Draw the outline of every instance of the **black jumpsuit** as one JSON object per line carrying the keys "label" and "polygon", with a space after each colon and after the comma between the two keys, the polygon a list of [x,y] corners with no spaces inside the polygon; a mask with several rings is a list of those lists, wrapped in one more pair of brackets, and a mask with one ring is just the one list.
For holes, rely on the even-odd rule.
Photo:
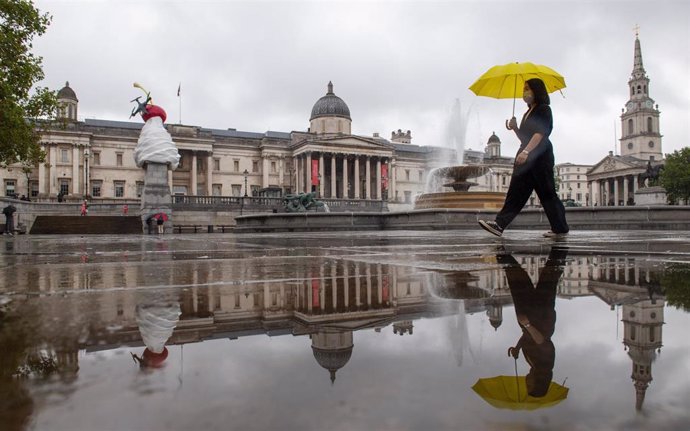
{"label": "black jumpsuit", "polygon": [[514,167],[509,187],[503,207],[497,215],[495,221],[503,230],[509,225],[522,209],[528,200],[532,192],[535,190],[550,223],[551,229],[554,233],[567,233],[569,229],[565,215],[565,209],[555,190],[553,146],[549,139],[553,126],[551,109],[549,105],[541,104],[534,107],[531,113],[524,115],[519,128],[518,134],[521,144],[518,154],[527,146],[534,133],[541,133],[543,137],[542,141],[529,154],[527,161],[522,165]]}

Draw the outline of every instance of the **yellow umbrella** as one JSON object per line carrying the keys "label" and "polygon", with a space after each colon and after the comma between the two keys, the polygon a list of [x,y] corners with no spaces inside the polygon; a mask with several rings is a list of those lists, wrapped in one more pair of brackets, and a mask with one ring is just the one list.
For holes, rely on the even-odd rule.
{"label": "yellow umbrella", "polygon": [[551,407],[561,402],[567,397],[569,389],[552,381],[544,397],[533,397],[527,394],[525,376],[510,376],[502,375],[489,378],[483,378],[479,379],[472,388],[477,394],[494,407],[515,410],[534,410],[540,408]]}
{"label": "yellow umbrella", "polygon": [[473,84],[468,88],[477,95],[501,99],[513,98],[513,117],[515,109],[515,99],[518,95],[522,95],[523,88],[525,81],[534,78],[540,78],[544,83],[548,92],[551,93],[566,87],[565,80],[560,74],[547,66],[534,64],[529,62],[517,63],[498,65],[491,68],[486,72]]}

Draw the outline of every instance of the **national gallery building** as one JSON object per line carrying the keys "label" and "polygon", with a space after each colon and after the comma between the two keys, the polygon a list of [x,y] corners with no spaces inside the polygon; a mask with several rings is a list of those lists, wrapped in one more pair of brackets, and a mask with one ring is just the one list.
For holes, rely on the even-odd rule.
{"label": "national gallery building", "polygon": [[[394,130],[389,141],[375,133],[371,137],[352,135],[352,120],[348,106],[333,90],[333,85],[329,82],[326,94],[316,101],[311,111],[309,129],[305,132],[246,132],[233,129],[223,130],[169,123],[165,126],[176,144],[181,157],[179,167],[168,174],[172,195],[223,196],[255,196],[271,192],[271,196],[299,192],[316,191],[323,198],[411,203],[415,195],[424,191],[426,173],[444,161],[456,158],[453,150],[437,147],[411,145],[411,131]],[[27,176],[14,166],[3,171],[4,195],[26,195],[34,199],[54,199],[60,194],[67,199],[140,199],[144,181],[144,170],[136,166],[133,155],[143,122],[126,122],[95,119],[77,120],[78,98],[68,82],[58,93],[62,117],[67,120],[67,128],[55,128],[44,134],[41,145],[48,157]]]}

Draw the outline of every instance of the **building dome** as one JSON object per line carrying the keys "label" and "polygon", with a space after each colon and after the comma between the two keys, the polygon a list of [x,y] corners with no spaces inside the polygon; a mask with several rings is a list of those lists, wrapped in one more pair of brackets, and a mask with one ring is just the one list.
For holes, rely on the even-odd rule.
{"label": "building dome", "polygon": [[351,120],[349,108],[344,101],[333,93],[333,86],[332,82],[328,82],[328,90],[327,94],[319,99],[314,105],[312,109],[310,120],[321,117],[342,117]]}
{"label": "building dome", "polygon": [[495,132],[492,132],[492,134],[489,138],[488,140],[488,144],[493,143],[498,143],[500,144],[501,142],[497,135],[496,136]]}
{"label": "building dome", "polygon": [[69,86],[69,82],[66,82],[65,87],[64,87],[58,91],[57,98],[60,99],[68,99],[76,101],[78,101],[78,100],[75,93],[71,87]]}
{"label": "building dome", "polygon": [[330,377],[332,384],[335,380],[335,376],[336,372],[347,364],[351,357],[353,348],[352,344],[348,347],[337,349],[323,349],[312,346],[314,356],[318,364],[323,368],[329,371]]}

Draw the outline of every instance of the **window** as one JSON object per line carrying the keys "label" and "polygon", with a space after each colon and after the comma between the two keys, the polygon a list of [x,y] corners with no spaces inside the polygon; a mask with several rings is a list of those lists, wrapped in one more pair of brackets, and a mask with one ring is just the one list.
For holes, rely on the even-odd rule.
{"label": "window", "polygon": [[5,196],[9,196],[12,197],[14,196],[16,192],[15,190],[16,184],[15,180],[5,180]]}
{"label": "window", "polygon": [[505,186],[506,184],[506,176],[504,175],[502,175],[502,185]]}
{"label": "window", "polygon": [[233,160],[233,170],[234,172],[238,172],[240,171],[240,167],[239,160]]}
{"label": "window", "polygon": [[59,182],[59,192],[63,195],[68,195],[69,193],[69,187],[70,181],[67,179],[61,179]]}
{"label": "window", "polygon": [[60,152],[60,159],[61,163],[68,163],[70,162],[69,155],[69,150],[67,149],[61,149]]}
{"label": "window", "polygon": [[196,161],[196,166],[197,172],[205,172],[205,167],[202,158],[197,158]]}
{"label": "window", "polygon": [[577,175],[577,180],[580,180],[580,175]]}
{"label": "window", "polygon": [[177,186],[173,186],[173,195],[179,196],[183,196],[187,194],[187,188],[186,186],[182,186],[176,185]]}
{"label": "window", "polygon": [[647,119],[647,130],[648,132],[652,132],[652,119],[653,118],[649,117]]}
{"label": "window", "polygon": [[121,153],[117,153],[116,156],[116,166],[123,166],[123,154]]}
{"label": "window", "polygon": [[250,185],[251,195],[252,196],[258,196],[258,195],[260,188],[258,185]]}
{"label": "window", "polygon": [[411,203],[411,191],[404,191],[405,199],[405,203]]}
{"label": "window", "polygon": [[406,169],[405,172],[407,182],[408,181],[410,180],[410,170]]}
{"label": "window", "polygon": [[634,120],[630,119],[628,121],[628,134],[633,134],[633,121]]}
{"label": "window", "polygon": [[423,177],[424,173],[423,171],[419,171],[419,182],[422,182],[423,181]]}
{"label": "window", "polygon": [[214,158],[213,161],[213,170],[218,171],[220,171],[220,159],[218,158]]}
{"label": "window", "polygon": [[114,181],[114,193],[115,197],[120,198],[124,197],[125,193],[125,182],[123,181]]}
{"label": "window", "polygon": [[258,161],[252,161],[252,172],[254,173],[258,173],[259,171],[259,165]]}
{"label": "window", "polygon": [[271,165],[271,173],[276,174],[274,173],[278,173],[277,172],[276,162],[273,162],[272,160]]}
{"label": "window", "polygon": [[221,196],[222,194],[222,184],[212,184],[212,195],[215,196]]}
{"label": "window", "polygon": [[633,144],[631,141],[629,144],[628,142],[627,148],[630,150],[634,149],[633,148]]}
{"label": "window", "polygon": [[101,197],[102,181],[98,180],[92,180],[91,183],[91,196],[94,197]]}
{"label": "window", "polygon": [[30,197],[37,197],[39,193],[39,185],[38,181],[31,181],[30,186]]}
{"label": "window", "polygon": [[241,196],[242,186],[243,185],[237,184],[232,184],[231,186],[232,196],[236,197],[240,197]]}
{"label": "window", "polygon": [[100,152],[94,152],[93,155],[93,165],[99,165],[101,164],[100,157]]}
{"label": "window", "polygon": [[137,198],[141,198],[142,194],[143,194],[144,182],[140,181],[137,181],[136,184],[136,192]]}
{"label": "window", "polygon": [[654,148],[654,143],[653,141],[649,141],[648,144],[649,148]]}

